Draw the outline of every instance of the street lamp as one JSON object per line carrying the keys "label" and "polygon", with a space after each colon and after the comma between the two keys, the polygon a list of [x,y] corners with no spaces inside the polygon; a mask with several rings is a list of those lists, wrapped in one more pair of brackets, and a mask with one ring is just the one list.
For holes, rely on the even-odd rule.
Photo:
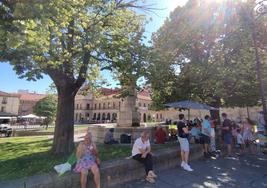
{"label": "street lamp", "polygon": [[253,44],[255,52],[256,66],[257,75],[260,86],[260,93],[262,102],[264,119],[265,121],[265,133],[267,130],[267,109],[265,97],[265,92],[264,83],[262,77],[262,66],[261,61],[259,55],[259,50],[257,40],[257,35],[255,29],[256,25],[255,21],[262,16],[266,14],[267,14],[267,0],[256,0],[256,5],[254,9],[254,14],[251,15],[251,27]]}

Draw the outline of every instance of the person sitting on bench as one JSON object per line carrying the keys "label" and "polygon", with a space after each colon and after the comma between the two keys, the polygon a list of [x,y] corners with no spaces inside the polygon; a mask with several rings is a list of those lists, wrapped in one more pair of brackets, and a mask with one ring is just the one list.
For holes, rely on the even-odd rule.
{"label": "person sitting on bench", "polygon": [[118,141],[115,140],[113,135],[114,133],[114,128],[110,128],[106,133],[105,135],[104,142],[106,144],[118,144]]}

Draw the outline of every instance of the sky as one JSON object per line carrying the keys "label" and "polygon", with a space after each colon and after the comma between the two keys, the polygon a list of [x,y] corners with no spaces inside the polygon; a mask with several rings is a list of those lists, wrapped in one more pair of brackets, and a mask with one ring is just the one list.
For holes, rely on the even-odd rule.
{"label": "sky", "polygon": [[[49,76],[44,75],[43,79],[36,81],[28,81],[25,79],[19,79],[14,70],[12,66],[7,63],[0,62],[0,81],[1,79],[0,87],[0,91],[9,92],[16,92],[20,89],[27,90],[31,92],[44,93],[47,91],[52,82]],[[164,22],[165,19],[169,16],[170,12],[174,10],[178,6],[183,6],[188,0],[146,0],[146,3],[157,10],[153,10],[153,13],[149,12],[145,13],[148,18],[152,18],[152,21],[146,25],[145,32],[146,37],[150,40],[152,33],[157,31]],[[102,77],[105,78],[110,85],[108,86],[113,88],[117,86],[117,82],[113,80],[111,74],[107,71],[102,72]]]}

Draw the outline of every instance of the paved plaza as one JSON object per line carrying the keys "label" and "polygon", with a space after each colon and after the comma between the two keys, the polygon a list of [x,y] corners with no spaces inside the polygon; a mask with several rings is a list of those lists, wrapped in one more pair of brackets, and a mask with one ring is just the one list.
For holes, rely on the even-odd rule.
{"label": "paved plaza", "polygon": [[262,188],[267,187],[267,155],[255,156],[247,155],[249,156],[245,156],[237,158],[235,157],[231,158],[219,157],[216,159],[210,159],[206,160],[200,159],[191,163],[192,168],[194,168],[194,172],[187,172],[183,170],[177,165],[175,168],[158,173],[158,177],[156,183],[152,184],[148,183],[143,180],[139,180],[127,183],[121,186],[127,188],[174,188],[178,187],[191,188],[189,187],[198,188],[202,188],[206,187],[210,188],[223,187],[229,188],[227,187],[254,188]]}

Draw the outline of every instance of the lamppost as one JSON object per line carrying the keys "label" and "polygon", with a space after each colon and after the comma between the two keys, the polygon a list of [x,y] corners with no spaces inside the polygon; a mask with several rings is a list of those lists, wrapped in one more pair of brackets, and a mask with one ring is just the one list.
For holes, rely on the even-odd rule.
{"label": "lamppost", "polygon": [[267,108],[265,96],[265,92],[264,83],[262,77],[262,66],[259,54],[259,49],[257,41],[257,36],[255,28],[256,28],[256,20],[267,13],[267,0],[256,0],[256,5],[253,11],[253,14],[251,14],[251,25],[252,37],[255,54],[256,66],[257,76],[260,86],[260,92],[263,109],[263,113],[265,122],[265,130],[267,133]]}

